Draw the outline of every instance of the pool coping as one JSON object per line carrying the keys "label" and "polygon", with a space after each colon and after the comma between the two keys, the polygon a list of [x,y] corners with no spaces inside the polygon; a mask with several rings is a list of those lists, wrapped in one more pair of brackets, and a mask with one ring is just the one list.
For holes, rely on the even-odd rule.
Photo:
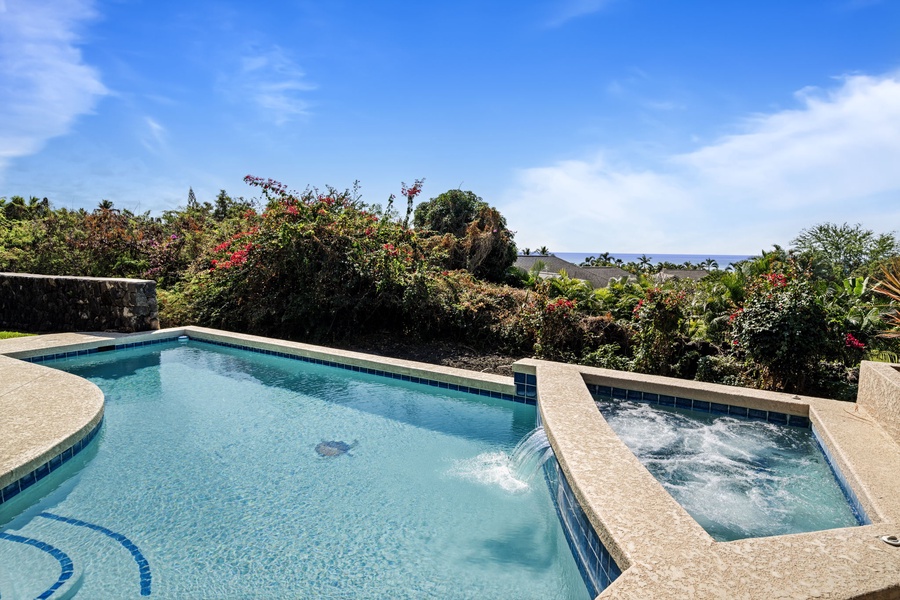
{"label": "pool coping", "polygon": [[96,434],[103,417],[104,401],[102,392],[94,384],[74,375],[39,365],[31,364],[0,355],[0,464],[0,503],[7,501],[60,466],[84,447],[83,440]]}
{"label": "pool coping", "polygon": [[[709,384],[528,359],[516,363],[513,371],[535,375],[539,414],[558,461],[589,523],[623,573],[598,598],[900,598],[900,550],[878,539],[883,535],[900,535],[900,448],[865,408],[852,403]],[[587,385],[591,384],[753,408],[808,418],[817,436],[856,494],[872,524],[800,534],[715,542],[662,487],[611,429],[597,409]]]}

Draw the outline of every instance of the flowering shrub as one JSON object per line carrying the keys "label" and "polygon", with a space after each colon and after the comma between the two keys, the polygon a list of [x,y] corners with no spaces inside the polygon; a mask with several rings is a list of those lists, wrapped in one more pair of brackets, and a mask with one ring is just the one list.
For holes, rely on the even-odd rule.
{"label": "flowering shrub", "polygon": [[818,361],[826,356],[829,350],[829,333],[825,311],[810,282],[804,276],[790,279],[772,281],[767,277],[753,285],[742,310],[733,318],[733,339],[738,350],[758,368],[762,385],[769,389],[792,391],[803,391],[810,374],[815,371]]}
{"label": "flowering shrub", "polygon": [[565,298],[558,298],[550,302],[546,305],[545,310],[549,315],[561,309],[564,310],[566,315],[571,315],[570,311],[576,307],[576,302]]}
{"label": "flowering shrub", "polygon": [[[257,333],[315,340],[327,340],[374,328],[393,328],[403,320],[403,292],[414,273],[423,266],[423,257],[414,234],[397,222],[381,220],[349,191],[307,189],[301,194],[274,180],[248,176],[246,182],[260,190],[267,202],[261,214],[245,214],[244,228],[212,248],[207,256],[205,268],[198,271],[192,282],[191,292],[197,312],[205,324],[241,329]],[[408,195],[416,190],[405,189]]]}

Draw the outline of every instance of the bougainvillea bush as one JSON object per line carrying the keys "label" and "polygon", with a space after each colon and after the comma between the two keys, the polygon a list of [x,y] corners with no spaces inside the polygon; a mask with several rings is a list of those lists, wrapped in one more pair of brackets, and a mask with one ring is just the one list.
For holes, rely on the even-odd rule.
{"label": "bougainvillea bush", "polygon": [[380,218],[350,192],[329,188],[323,192],[310,188],[300,193],[291,191],[279,182],[248,176],[245,181],[260,190],[267,203],[260,213],[249,209],[243,216],[243,228],[214,246],[198,265],[185,290],[197,321],[208,325],[263,334],[314,340],[333,339],[364,330],[396,327],[402,317],[404,292],[413,274],[423,266],[423,257],[413,232],[393,221]]}

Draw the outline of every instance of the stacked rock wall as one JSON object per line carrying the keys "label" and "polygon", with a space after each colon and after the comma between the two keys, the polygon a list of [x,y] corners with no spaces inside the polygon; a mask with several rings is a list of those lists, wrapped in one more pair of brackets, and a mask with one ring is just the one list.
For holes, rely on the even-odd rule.
{"label": "stacked rock wall", "polygon": [[0,273],[0,329],[27,332],[98,331],[135,332],[159,329],[155,282],[150,280],[79,277],[65,277],[12,273]]}

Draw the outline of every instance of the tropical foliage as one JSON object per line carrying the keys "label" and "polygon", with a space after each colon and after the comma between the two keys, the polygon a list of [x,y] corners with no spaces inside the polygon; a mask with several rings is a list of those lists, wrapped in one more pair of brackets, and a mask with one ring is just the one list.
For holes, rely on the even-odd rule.
{"label": "tropical foliage", "polygon": [[[191,190],[185,207],[154,216],[117,209],[107,200],[91,211],[54,208],[47,199],[15,197],[0,200],[0,270],[36,273],[155,278],[164,325],[193,323],[305,341],[334,342],[373,332],[460,341],[475,349],[714,382],[852,399],[860,360],[897,360],[900,355],[900,249],[893,234],[875,234],[858,226],[823,224],[801,231],[790,248],[777,247],[722,270],[711,258],[698,265],[658,265],[646,256],[628,265],[605,253],[588,260],[589,266],[620,265],[632,274],[598,289],[563,272],[552,278],[542,278],[543,263],[538,261],[528,273],[511,267],[517,253],[512,235],[501,213],[470,191],[451,190],[414,206],[424,181],[400,186],[406,214],[395,210],[393,195],[384,207],[362,203],[357,188],[293,191],[274,180],[246,177],[257,198],[231,198],[224,190],[211,202],[198,202]],[[660,268],[691,267],[707,271],[699,281],[660,278]],[[549,255],[543,246],[531,254]]]}

